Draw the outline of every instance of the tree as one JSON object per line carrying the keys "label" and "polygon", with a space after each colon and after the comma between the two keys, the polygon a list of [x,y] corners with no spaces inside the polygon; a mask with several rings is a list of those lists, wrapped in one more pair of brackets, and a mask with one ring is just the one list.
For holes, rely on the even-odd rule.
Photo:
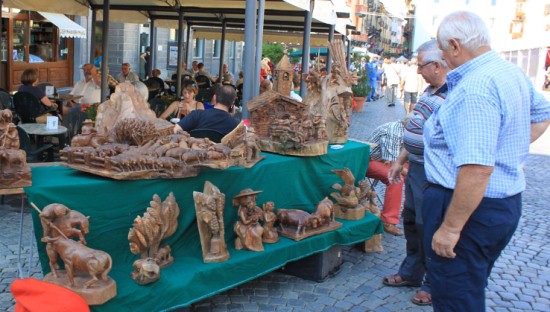
{"label": "tree", "polygon": [[262,51],[263,57],[268,57],[271,61],[273,64],[277,64],[280,60],[282,57],[284,53],[284,46],[280,43],[263,43],[262,47]]}

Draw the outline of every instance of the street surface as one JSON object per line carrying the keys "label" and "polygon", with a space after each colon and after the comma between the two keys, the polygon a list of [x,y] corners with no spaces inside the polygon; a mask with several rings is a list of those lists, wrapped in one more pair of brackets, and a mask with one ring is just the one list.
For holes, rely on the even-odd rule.
{"label": "street surface", "polygon": [[[419,307],[409,301],[417,289],[410,287],[387,287],[382,284],[383,277],[396,272],[405,254],[405,239],[401,237],[383,234],[384,253],[367,254],[348,246],[344,247],[342,268],[339,274],[320,283],[305,280],[277,272],[271,273],[232,289],[196,303],[190,308],[194,311],[362,311],[431,311],[431,307]],[[486,311],[550,311],[550,236],[548,232],[550,199],[547,186],[550,179],[550,132],[547,132],[532,150],[525,167],[527,179],[527,188],[523,195],[523,215],[518,228],[511,242],[496,263],[487,288]],[[14,311],[14,302],[8,288],[17,275],[17,247],[19,231],[20,196],[6,196],[5,203],[0,204],[0,311]],[[375,102],[365,103],[364,112],[352,114],[351,138],[366,141],[377,126],[404,117],[403,105],[399,103],[394,107],[387,107],[384,98]],[[23,256],[28,257],[31,228],[28,204],[25,200]],[[36,248],[33,247],[32,276],[39,279],[43,276],[38,265]],[[379,183],[377,190],[383,198],[384,185]],[[28,270],[29,262],[25,259],[24,267]]]}

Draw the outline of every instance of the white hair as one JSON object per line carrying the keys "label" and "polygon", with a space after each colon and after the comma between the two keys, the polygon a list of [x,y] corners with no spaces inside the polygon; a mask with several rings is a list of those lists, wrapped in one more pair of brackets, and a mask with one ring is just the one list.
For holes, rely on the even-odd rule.
{"label": "white hair", "polygon": [[454,39],[458,40],[463,47],[469,51],[473,51],[483,46],[490,46],[491,42],[488,28],[481,18],[473,12],[465,11],[457,11],[448,15],[442,20],[437,33],[437,40],[441,49],[446,50],[449,48],[449,40]]}
{"label": "white hair", "polygon": [[442,52],[438,45],[437,40],[433,39],[425,42],[418,47],[417,54],[424,53],[423,58],[423,63],[433,62],[437,62],[441,64],[444,68],[448,68],[448,64],[443,60],[442,56]]}

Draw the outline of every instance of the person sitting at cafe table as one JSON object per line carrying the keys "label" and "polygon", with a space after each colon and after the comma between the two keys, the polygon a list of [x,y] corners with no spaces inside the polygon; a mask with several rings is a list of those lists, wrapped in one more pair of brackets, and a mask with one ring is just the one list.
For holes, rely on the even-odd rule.
{"label": "person sitting at cafe table", "polygon": [[119,73],[117,77],[117,81],[120,83],[128,81],[128,82],[139,81],[139,77],[133,72],[131,71],[131,67],[129,63],[123,63],[121,69],[121,73]]}
{"label": "person sitting at cafe table", "polygon": [[193,80],[185,80],[182,84],[182,100],[172,102],[165,111],[161,114],[159,118],[164,119],[168,119],[175,118],[180,119],[186,116],[191,112],[195,110],[204,110],[204,106],[203,103],[195,100],[195,97],[198,91],[197,83]]}
{"label": "person sitting at cafe table", "polygon": [[37,97],[40,100],[42,113],[45,114],[49,111],[54,110],[58,108],[58,104],[51,102],[44,92],[36,86],[38,82],[38,70],[35,68],[28,68],[23,71],[21,77],[21,81],[22,85],[19,87],[18,92],[25,92],[30,93]]}
{"label": "person sitting at cafe table", "polygon": [[178,133],[182,130],[189,132],[195,129],[204,129],[213,130],[226,135],[236,128],[239,123],[240,122],[229,113],[232,107],[236,97],[236,89],[231,85],[223,85],[217,84],[213,86],[214,94],[212,97],[211,103],[216,103],[212,109],[202,110],[194,110],[184,118],[180,120],[178,124],[174,127],[174,133]]}
{"label": "person sitting at cafe table", "polygon": [[101,100],[101,78],[97,72],[97,68],[91,64],[86,64],[82,67],[84,75],[84,78],[76,83],[73,89],[70,93],[72,95],[81,97],[77,101],[69,100],[67,102],[67,107],[63,107],[64,113],[68,113],[69,109],[68,107],[72,107],[70,111],[80,111],[80,104],[90,104],[99,103]]}
{"label": "person sitting at cafe table", "polygon": [[[187,68],[187,64],[186,62],[182,62],[181,67],[181,74],[182,80],[186,80],[195,76],[195,73]],[[172,74],[171,79],[173,81],[177,81],[177,71]]]}

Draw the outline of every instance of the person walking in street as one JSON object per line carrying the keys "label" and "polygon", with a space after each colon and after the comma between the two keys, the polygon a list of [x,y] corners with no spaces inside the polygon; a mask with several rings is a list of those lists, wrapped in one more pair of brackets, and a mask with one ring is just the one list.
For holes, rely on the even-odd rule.
{"label": "person walking in street", "polygon": [[377,59],[378,58],[374,57],[370,60],[370,62],[366,64],[366,72],[368,80],[367,81],[367,86],[370,90],[368,95],[367,98],[367,102],[373,101],[375,100],[376,88],[376,79],[378,64]]}
{"label": "person walking in street", "polygon": [[421,91],[420,87],[423,85],[422,80],[422,76],[418,73],[417,58],[413,58],[410,62],[409,66],[403,68],[404,72],[402,74],[403,78],[401,81],[400,88],[403,93],[404,91],[404,97],[403,104],[405,109],[405,113],[408,114],[413,111],[415,105],[417,101],[417,96],[420,90]]}
{"label": "person walking in street", "polygon": [[382,282],[387,286],[421,286],[420,290],[411,298],[412,302],[418,305],[431,305],[431,294],[429,281],[425,276],[425,265],[423,239],[423,224],[422,217],[423,191],[428,185],[424,168],[423,126],[425,122],[443,103],[447,92],[447,87],[445,83],[446,75],[449,70],[447,65],[442,59],[442,53],[439,49],[436,40],[431,40],[422,44],[417,50],[419,63],[417,71],[429,84],[415,107],[412,118],[405,127],[402,150],[390,169],[388,175],[390,183],[402,183],[401,173],[407,160],[409,165],[405,183],[405,202],[402,214],[404,231],[406,242],[406,255],[397,273],[386,276]]}
{"label": "person walking in street", "polygon": [[490,46],[489,30],[480,17],[472,12],[460,11],[449,14],[443,19],[437,32],[437,40],[445,61],[452,70],[447,75],[448,94],[445,103],[433,113],[424,126],[425,168],[429,186],[425,191],[422,212],[424,227],[426,265],[431,288],[434,311],[485,311],[485,288],[494,263],[510,240],[518,225],[522,204],[522,193],[525,189],[524,163],[529,152],[529,144],[543,134],[550,122],[550,104],[541,93],[536,92],[530,79],[515,65],[502,59]]}
{"label": "person walking in street", "polygon": [[395,62],[395,58],[392,57],[391,60],[386,59],[384,67],[384,71],[386,76],[387,85],[386,86],[386,97],[389,108],[395,106],[396,96],[397,87],[400,82],[400,78],[398,73],[396,69],[397,64]]}
{"label": "person walking in street", "polygon": [[399,223],[399,216],[401,205],[403,189],[403,181],[391,184],[388,178],[389,170],[393,162],[395,162],[402,146],[403,139],[404,127],[410,118],[406,117],[404,119],[393,122],[386,123],[376,128],[368,142],[378,144],[372,149],[371,156],[366,174],[366,177],[379,180],[386,185],[383,208],[380,217],[382,220],[385,232],[395,235],[403,235],[402,231],[395,226]]}

